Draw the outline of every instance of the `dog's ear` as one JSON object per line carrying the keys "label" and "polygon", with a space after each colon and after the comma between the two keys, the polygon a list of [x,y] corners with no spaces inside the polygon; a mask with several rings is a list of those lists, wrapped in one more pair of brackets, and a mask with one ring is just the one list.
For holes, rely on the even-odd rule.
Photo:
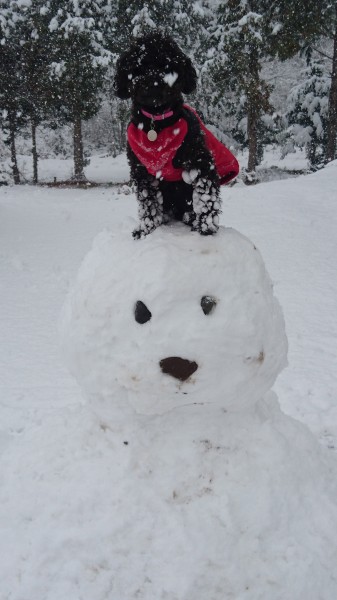
{"label": "dog's ear", "polygon": [[196,88],[197,82],[197,74],[195,68],[192,63],[189,57],[182,53],[181,52],[181,56],[179,68],[180,74],[179,80],[181,83],[181,91],[185,94],[189,94],[193,92]]}
{"label": "dog's ear", "polygon": [[116,71],[113,85],[116,96],[122,99],[127,99],[131,97],[130,85],[132,77],[132,59],[131,52],[129,51],[123,53],[118,59],[116,65]]}

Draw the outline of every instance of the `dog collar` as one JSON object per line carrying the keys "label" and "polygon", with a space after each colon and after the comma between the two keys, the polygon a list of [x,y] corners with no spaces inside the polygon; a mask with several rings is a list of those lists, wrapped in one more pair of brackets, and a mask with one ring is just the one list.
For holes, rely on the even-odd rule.
{"label": "dog collar", "polygon": [[156,115],[149,113],[143,109],[142,108],[140,109],[143,115],[149,118],[153,121],[156,121],[163,120],[172,116],[175,113],[171,110],[169,111],[160,115]]}

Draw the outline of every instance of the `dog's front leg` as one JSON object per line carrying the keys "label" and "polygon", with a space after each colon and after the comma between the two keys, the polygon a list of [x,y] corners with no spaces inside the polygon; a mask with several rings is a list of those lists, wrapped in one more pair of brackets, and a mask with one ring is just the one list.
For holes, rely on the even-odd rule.
{"label": "dog's front leg", "polygon": [[195,217],[192,223],[192,230],[197,231],[203,235],[211,235],[217,232],[219,227],[219,215],[221,211],[220,192],[220,187],[218,178],[211,155],[207,149],[198,147],[201,155],[193,164],[186,164],[185,169],[182,175],[184,181],[193,187],[193,210]]}
{"label": "dog's front leg", "polygon": [[159,187],[159,182],[156,178],[149,174],[145,168],[138,160],[130,148],[128,152],[129,161],[131,168],[131,177],[136,185],[136,193],[138,204],[139,225],[133,232],[133,238],[138,239],[144,237],[150,233],[155,229],[162,224],[163,218],[163,197]]}
{"label": "dog's front leg", "polygon": [[211,235],[217,232],[219,227],[220,201],[220,193],[219,186],[216,181],[212,181],[208,176],[202,176],[198,173],[197,175],[193,170],[189,172],[189,177],[192,178],[191,184],[193,187],[193,208],[195,215],[195,219],[192,225],[192,231],[197,231],[203,235]]}
{"label": "dog's front leg", "polygon": [[133,237],[137,239],[144,237],[150,233],[155,229],[162,224],[163,218],[163,197],[159,187],[159,182],[153,177],[147,174],[148,175],[137,182],[137,197],[138,205],[139,225],[133,232]]}

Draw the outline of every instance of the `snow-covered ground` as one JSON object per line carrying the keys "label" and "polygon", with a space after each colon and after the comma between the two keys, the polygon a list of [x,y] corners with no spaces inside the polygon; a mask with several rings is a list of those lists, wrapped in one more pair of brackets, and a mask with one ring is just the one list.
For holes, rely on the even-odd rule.
{"label": "snow-covered ground", "polygon": [[[336,376],[337,324],[335,316],[337,305],[337,279],[335,274],[337,203],[337,165],[333,163],[323,171],[291,180],[270,182],[251,187],[240,184],[223,190],[223,224],[236,229],[251,239],[259,248],[275,286],[275,290],[284,311],[289,342],[289,366],[275,384],[283,408],[308,424],[318,437],[337,440]],[[47,385],[63,404],[65,393],[72,399],[79,391],[67,373],[58,354],[56,323],[66,292],[96,234],[105,228],[119,229],[131,217],[136,218],[136,203],[133,195],[120,194],[113,188],[98,188],[82,190],[43,188],[30,186],[0,187],[1,235],[0,243],[2,340],[0,374],[2,403],[11,395],[9,406],[13,408],[13,394],[22,399],[14,403],[19,409],[32,406],[41,394],[43,408]],[[110,176],[121,183],[127,180],[125,158],[119,157],[115,170],[112,159],[101,178],[107,182]],[[30,397],[27,405],[23,398]]]}
{"label": "snow-covered ground", "polygon": [[[335,263],[337,252],[337,161],[316,174],[247,187],[240,183],[224,190],[222,224],[247,236],[260,250],[284,313],[289,346],[288,365],[273,385],[283,411],[309,427],[314,436],[279,412],[274,397],[240,419],[235,412],[227,418],[227,444],[221,438],[221,427],[215,430],[211,414],[205,415],[204,432],[195,413],[187,429],[170,414],[166,420],[141,421],[139,456],[132,454],[132,439],[136,439],[138,422],[106,421],[92,416],[74,379],[68,374],[58,342],[58,319],[68,290],[95,236],[105,228],[116,232],[132,230],[136,216],[135,196],[121,194],[116,188],[58,189],[27,186],[0,188],[0,407],[1,411],[0,554],[1,584],[4,600],[60,600],[129,600],[136,597],[146,600],[204,600],[211,589],[209,600],[289,600],[333,600],[337,595],[337,574],[331,566],[337,562],[331,542],[335,534],[335,522],[328,522],[336,513],[337,505],[333,506],[337,439],[337,281]],[[125,160],[119,159],[105,167],[97,159],[95,174],[87,176],[102,181],[126,182]],[[213,533],[223,498],[225,505],[223,543]],[[162,500],[174,480],[177,465],[173,510]],[[204,477],[193,500],[198,460]],[[212,492],[212,469],[217,476],[223,467],[227,480],[218,480]],[[209,579],[197,580],[207,558]],[[283,535],[289,528],[296,537],[286,544]],[[284,500],[272,508],[281,488]],[[167,435],[176,428],[175,445]],[[162,463],[155,462],[163,443]],[[212,528],[202,518],[209,512]],[[304,489],[307,493],[304,505],[299,505]],[[179,459],[191,453],[190,464]],[[192,451],[197,438],[204,442]],[[159,439],[156,426],[164,427]],[[203,538],[208,552],[200,549]],[[217,576],[220,588],[212,587]],[[184,587],[193,580],[194,588]],[[296,532],[291,528],[295,517]],[[139,499],[138,509],[132,500]]]}
{"label": "snow-covered ground", "polygon": [[[114,184],[125,183],[129,181],[129,169],[125,154],[119,155],[113,158],[107,154],[100,154],[90,157],[88,166],[84,169],[88,180],[98,183],[112,183]],[[73,175],[73,160],[68,158],[48,158],[39,160],[39,180],[41,183],[50,182],[59,182],[68,181]],[[33,175],[31,157],[26,155],[18,155],[18,163],[22,182],[31,182]],[[9,159],[0,163],[0,172],[6,173],[6,180],[8,179],[11,172]]]}
{"label": "snow-covered ground", "polygon": [[[292,176],[298,172],[305,172],[308,168],[308,163],[303,149],[298,149],[282,158],[280,146],[266,146],[263,159],[257,170],[259,179],[263,181],[267,180],[280,179]],[[123,184],[129,182],[129,168],[124,153],[113,158],[107,153],[95,154],[89,158],[89,163],[85,170],[88,180],[99,183]],[[73,160],[69,158],[53,158],[39,159],[39,182],[68,181],[73,175]],[[31,182],[33,176],[31,156],[18,154],[18,161],[19,168],[23,182]],[[0,172],[5,180],[10,180],[11,169],[9,157],[0,161]],[[248,153],[245,149],[238,157],[241,165],[246,166],[248,158]]]}

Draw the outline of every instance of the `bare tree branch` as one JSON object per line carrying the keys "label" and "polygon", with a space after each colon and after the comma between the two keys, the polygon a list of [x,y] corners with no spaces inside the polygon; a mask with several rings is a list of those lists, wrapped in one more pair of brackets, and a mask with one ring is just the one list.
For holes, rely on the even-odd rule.
{"label": "bare tree branch", "polygon": [[327,58],[332,61],[333,57],[333,56],[328,54],[314,46],[312,46],[312,49],[319,54]]}

